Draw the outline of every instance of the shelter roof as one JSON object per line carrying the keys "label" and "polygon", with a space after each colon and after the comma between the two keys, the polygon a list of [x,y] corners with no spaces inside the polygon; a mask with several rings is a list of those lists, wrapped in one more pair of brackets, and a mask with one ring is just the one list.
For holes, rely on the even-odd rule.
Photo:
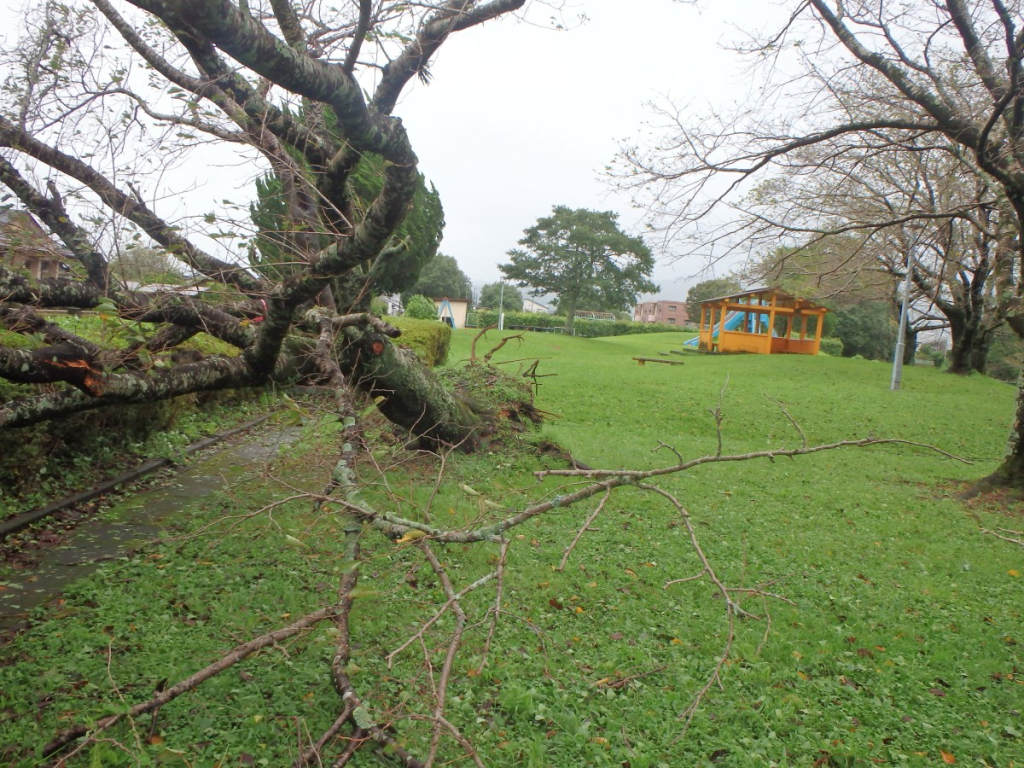
{"label": "shelter roof", "polygon": [[777,287],[760,287],[718,297],[710,298],[701,301],[700,304],[728,301],[735,301],[752,296],[766,294],[774,294],[778,303],[782,302],[787,303],[798,304],[807,309],[825,309],[824,306],[803,297],[797,296]]}

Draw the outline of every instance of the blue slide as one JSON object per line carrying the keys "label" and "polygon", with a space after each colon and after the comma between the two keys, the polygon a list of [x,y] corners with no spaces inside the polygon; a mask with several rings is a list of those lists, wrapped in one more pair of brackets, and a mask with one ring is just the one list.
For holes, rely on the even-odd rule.
{"label": "blue slide", "polygon": [[[742,325],[744,312],[734,311],[726,314],[724,326],[726,330],[730,331],[735,330]],[[699,343],[699,335],[684,342],[683,346],[693,347],[697,347]],[[713,339],[718,337],[721,323],[719,323],[714,326],[712,334]]]}

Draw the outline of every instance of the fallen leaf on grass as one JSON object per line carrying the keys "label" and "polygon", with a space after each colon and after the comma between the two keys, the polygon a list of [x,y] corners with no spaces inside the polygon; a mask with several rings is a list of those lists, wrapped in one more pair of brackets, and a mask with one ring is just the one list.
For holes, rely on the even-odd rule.
{"label": "fallen leaf on grass", "polygon": [[947,764],[954,764],[957,762],[955,757],[953,754],[940,750],[940,755],[943,762]]}
{"label": "fallen leaf on grass", "polygon": [[394,542],[397,544],[404,544],[424,538],[426,536],[425,532],[416,529],[412,529],[408,531],[401,537]]}

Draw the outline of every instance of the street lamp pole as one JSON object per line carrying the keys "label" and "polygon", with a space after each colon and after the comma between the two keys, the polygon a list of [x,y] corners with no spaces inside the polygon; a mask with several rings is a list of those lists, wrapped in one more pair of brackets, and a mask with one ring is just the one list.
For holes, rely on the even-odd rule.
{"label": "street lamp pole", "polygon": [[504,316],[503,309],[503,300],[504,284],[503,280],[500,284],[499,305],[499,309],[498,330],[503,331]]}
{"label": "street lamp pole", "polygon": [[911,278],[914,267],[914,260],[915,252],[912,248],[909,256],[907,273],[904,284],[900,321],[897,341],[894,354],[892,375],[890,389],[894,391],[900,389],[901,385],[904,351],[904,340],[908,321]]}

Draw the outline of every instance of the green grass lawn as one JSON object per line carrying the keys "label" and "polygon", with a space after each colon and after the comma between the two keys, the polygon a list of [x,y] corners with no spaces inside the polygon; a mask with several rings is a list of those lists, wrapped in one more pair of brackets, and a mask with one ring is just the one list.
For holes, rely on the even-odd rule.
{"label": "green grass lawn", "polygon": [[[907,368],[902,391],[890,392],[888,365],[821,356],[671,356],[685,365],[637,365],[632,356],[652,357],[682,343],[680,334],[584,339],[529,333],[495,355],[512,372],[540,357],[538,407],[557,415],[541,431],[580,461],[597,468],[654,468],[716,452],[719,438],[712,412],[720,406],[724,454],[800,447],[795,421],[811,444],[874,436],[928,443],[973,462],[969,465],[909,444],[846,449],[800,457],[708,465],[653,481],[685,504],[704,551],[721,580],[733,588],[761,588],[787,601],[739,592],[745,609],[763,618],[737,620],[731,654],[687,729],[680,718],[722,658],[729,630],[723,600],[707,579],[663,586],[702,570],[678,512],[657,495],[630,487],[614,493],[559,572],[563,551],[600,500],[555,509],[514,531],[494,644],[481,669],[494,590],[487,586],[462,600],[472,624],[450,686],[446,716],[463,730],[488,765],[604,766],[944,764],[1007,766],[1024,762],[1024,670],[1021,657],[1024,550],[981,529],[1024,529],[1021,505],[956,499],[965,482],[991,472],[999,460],[1013,410],[1014,388],[984,377],[956,378],[932,368]],[[3,648],[0,664],[0,751],[14,764],[36,764],[16,752],[41,746],[56,730],[149,697],[160,679],[179,680],[229,647],[325,603],[345,567],[335,518],[312,515],[308,501],[291,502],[243,520],[237,516],[321,484],[331,462],[331,419],[308,418],[308,437],[267,472],[195,507],[177,536],[76,585],[50,619]],[[333,638],[325,627],[232,669],[164,708],[151,740],[149,719],[121,727],[105,742],[84,749],[71,764],[286,765],[337,716],[337,699],[326,678]],[[416,550],[366,536],[351,674],[378,722],[391,721],[401,743],[423,755],[431,734],[422,717],[439,668],[452,625],[446,616],[388,668],[384,658],[435,613],[444,596]],[[442,462],[384,447],[373,451],[381,472],[360,468],[374,502],[401,515],[457,525],[497,514],[482,499],[513,509],[579,488],[578,479],[536,481],[530,472],[560,463],[514,450],[445,458],[446,482],[435,484]],[[439,547],[457,589],[495,568],[496,545]],[[468,356],[472,332],[462,331],[453,340],[452,364]],[[448,740],[441,756],[468,765],[460,746]],[[378,764],[368,751],[355,764]]]}

